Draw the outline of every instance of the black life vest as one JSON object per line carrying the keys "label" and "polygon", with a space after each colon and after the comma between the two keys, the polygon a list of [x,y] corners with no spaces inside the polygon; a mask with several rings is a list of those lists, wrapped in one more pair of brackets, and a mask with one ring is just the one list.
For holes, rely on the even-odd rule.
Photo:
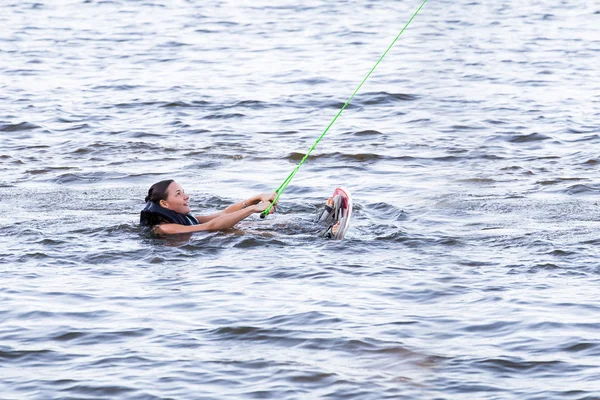
{"label": "black life vest", "polygon": [[183,214],[164,208],[157,204],[151,201],[147,201],[145,208],[140,212],[140,224],[143,226],[153,226],[162,223],[173,223],[183,225],[198,225],[199,223],[196,218],[189,214]]}

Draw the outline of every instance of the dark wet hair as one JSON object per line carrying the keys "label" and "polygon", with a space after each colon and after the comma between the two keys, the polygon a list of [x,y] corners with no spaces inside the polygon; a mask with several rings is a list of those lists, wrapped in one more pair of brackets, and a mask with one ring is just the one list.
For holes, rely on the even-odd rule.
{"label": "dark wet hair", "polygon": [[170,184],[174,182],[173,178],[168,180],[164,180],[156,183],[151,186],[145,199],[146,202],[151,201],[157,205],[162,200],[166,200],[168,196],[167,189]]}

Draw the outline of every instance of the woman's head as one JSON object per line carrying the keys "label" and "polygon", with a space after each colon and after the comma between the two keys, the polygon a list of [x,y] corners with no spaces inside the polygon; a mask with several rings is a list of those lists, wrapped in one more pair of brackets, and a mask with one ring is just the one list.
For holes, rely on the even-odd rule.
{"label": "woman's head", "polygon": [[158,182],[151,186],[145,199],[146,202],[151,201],[162,207],[182,214],[188,214],[191,210],[189,206],[189,196],[185,194],[183,188],[177,183],[171,179],[169,180],[165,180]]}

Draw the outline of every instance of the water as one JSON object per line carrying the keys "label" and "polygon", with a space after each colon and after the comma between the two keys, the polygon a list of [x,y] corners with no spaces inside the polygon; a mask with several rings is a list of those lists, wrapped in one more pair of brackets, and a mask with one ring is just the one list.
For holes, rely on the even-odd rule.
{"label": "water", "polygon": [[[253,216],[231,231],[160,239],[144,234],[136,224],[148,186],[161,179],[174,178],[188,190],[195,214],[210,213],[253,194],[277,188],[306,152],[420,4],[412,1],[279,2],[103,1],[54,0],[40,3],[5,1],[0,14],[0,144],[0,398],[7,399],[327,398],[332,399],[599,399],[600,357],[597,246],[600,242],[599,178],[600,110],[600,6],[592,2],[513,2],[429,1],[304,165],[282,197],[278,213],[263,221]],[[347,239],[339,243],[315,238],[311,219],[338,184],[354,193],[355,213]]]}

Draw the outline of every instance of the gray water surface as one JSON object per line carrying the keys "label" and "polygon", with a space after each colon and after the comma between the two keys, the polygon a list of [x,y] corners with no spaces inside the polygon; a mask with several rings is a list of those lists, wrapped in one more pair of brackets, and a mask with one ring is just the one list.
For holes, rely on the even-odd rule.
{"label": "gray water surface", "polygon": [[[174,177],[189,193],[194,214],[208,214],[256,193],[275,190],[305,154],[421,3],[412,1],[214,1],[73,1],[3,2],[0,15],[0,373],[0,397],[4,399],[466,399],[600,399],[600,268],[596,250],[600,240],[600,61],[600,5],[596,2],[429,1],[307,160],[281,198],[278,213],[262,220],[253,215],[230,231],[158,239],[140,230],[137,220],[150,184]],[[351,229],[343,242],[317,238],[312,220],[334,188],[342,184],[352,192],[355,206]]]}

